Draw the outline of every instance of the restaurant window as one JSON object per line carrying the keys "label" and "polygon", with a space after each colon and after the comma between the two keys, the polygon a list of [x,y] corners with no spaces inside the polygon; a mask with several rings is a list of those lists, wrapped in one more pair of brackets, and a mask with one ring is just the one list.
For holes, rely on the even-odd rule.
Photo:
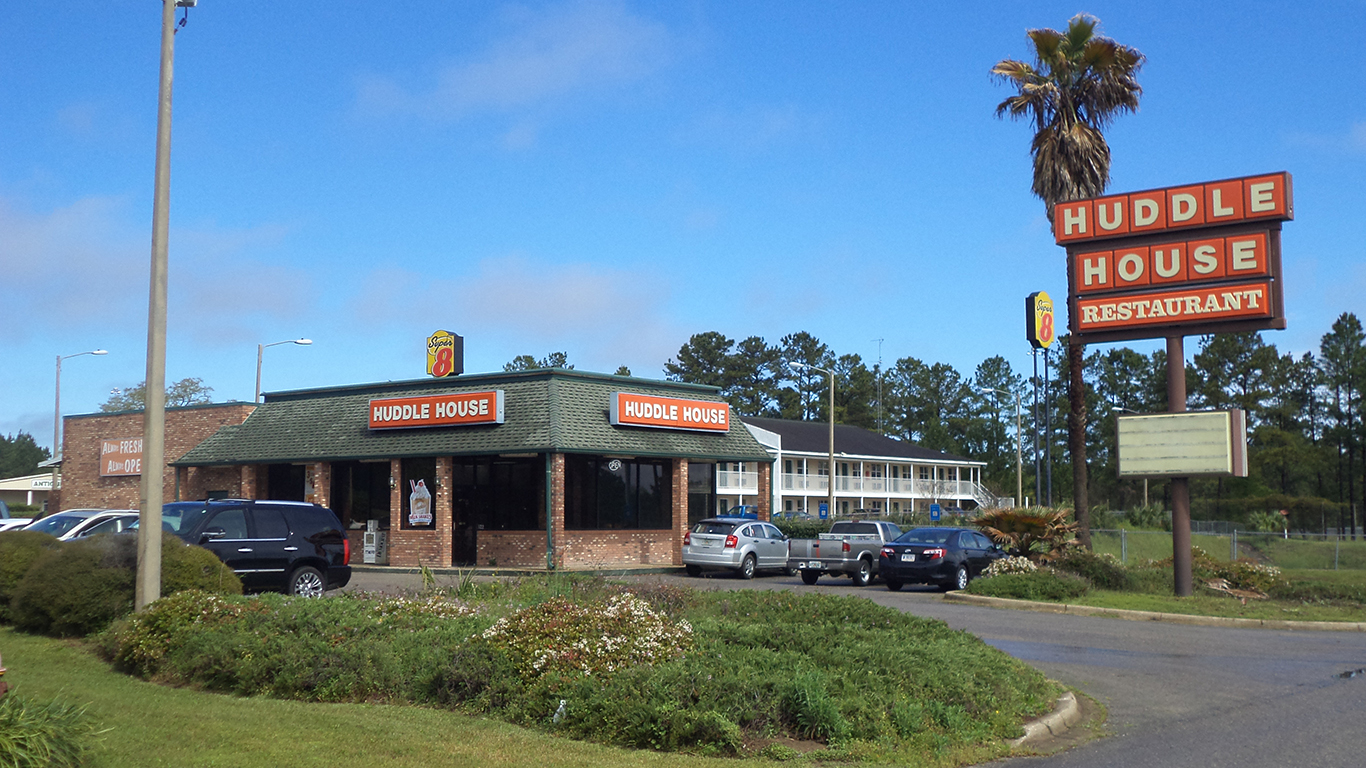
{"label": "restaurant window", "polygon": [[452,498],[456,528],[463,531],[466,526],[478,530],[541,530],[545,528],[544,498],[545,480],[545,457],[539,455],[534,457],[455,457],[452,468]]}
{"label": "restaurant window", "polygon": [[402,474],[399,491],[402,501],[401,524],[402,529],[429,530],[435,528],[436,466],[435,457],[402,459]]}
{"label": "restaurant window", "polygon": [[671,527],[671,512],[668,462],[656,460],[621,459],[570,455],[566,461],[566,490],[565,527],[572,530],[624,529],[667,529]]}
{"label": "restaurant window", "polygon": [[690,525],[709,516],[715,502],[715,486],[716,464],[691,462],[688,465],[688,521]]}

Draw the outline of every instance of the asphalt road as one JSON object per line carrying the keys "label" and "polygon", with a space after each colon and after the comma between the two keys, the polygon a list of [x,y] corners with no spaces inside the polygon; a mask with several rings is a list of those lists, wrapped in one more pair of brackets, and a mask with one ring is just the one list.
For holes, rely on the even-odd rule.
{"label": "asphalt road", "polygon": [[[995,609],[944,602],[937,589],[911,587],[894,594],[876,581],[867,588],[855,588],[848,579],[824,579],[810,588],[795,577],[762,576],[749,582],[720,573],[709,578],[663,575],[629,577],[710,589],[787,589],[862,596],[909,613],[943,620],[953,628],[965,630],[1104,704],[1110,715],[1105,729],[1109,736],[1048,757],[1012,759],[1002,766],[1097,766],[1135,768],[1187,766],[1203,768],[1271,768],[1354,767],[1366,765],[1366,671],[1366,633],[1293,631],[1191,626]],[[415,577],[357,573],[350,589],[392,589],[418,585]]]}

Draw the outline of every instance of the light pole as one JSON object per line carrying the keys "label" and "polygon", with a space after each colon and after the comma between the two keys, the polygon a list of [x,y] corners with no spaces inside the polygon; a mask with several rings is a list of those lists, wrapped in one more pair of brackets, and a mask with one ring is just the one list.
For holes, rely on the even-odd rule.
{"label": "light pole", "polygon": [[287,340],[265,344],[258,344],[258,353],[256,369],[255,402],[258,403],[261,401],[261,376],[263,353],[264,348],[285,344],[293,344],[306,346],[312,344],[312,340],[305,338],[294,340]]}
{"label": "light pole", "polygon": [[[108,354],[103,348],[64,356],[58,355],[56,359],[55,397],[54,418],[54,433],[52,453],[52,458],[56,459],[62,454],[60,429],[61,425],[60,386],[62,361],[70,358],[87,355],[102,356]],[[58,488],[58,467],[55,462],[52,467],[52,485],[49,494],[49,499],[57,497]],[[53,511],[50,504],[49,511]]]}
{"label": "light pole", "polygon": [[[1128,413],[1138,415],[1142,415],[1138,412],[1131,409],[1116,406],[1112,406],[1111,411],[1115,413]],[[1148,479],[1146,476],[1143,480],[1144,488],[1144,507],[1149,506],[1149,488]]]}
{"label": "light pole", "polygon": [[828,375],[830,384],[829,389],[830,397],[829,401],[828,466],[827,484],[828,488],[827,501],[829,517],[833,519],[835,515],[834,497],[835,493],[834,431],[835,421],[835,379],[832,371],[815,366],[797,362],[789,362],[788,365],[795,370],[814,370]]}
{"label": "light pole", "polygon": [[995,388],[985,387],[979,391],[983,394],[993,392],[1009,396],[1013,394],[1016,400],[1017,426],[1017,492],[1016,503],[1019,504],[1023,502],[1022,489],[1022,436],[1021,399],[1019,394]]}
{"label": "light pole", "polygon": [[87,355],[102,356],[108,354],[107,350],[100,349],[56,357],[56,375],[54,421],[53,458],[57,458],[61,454],[60,431],[61,422],[60,393],[60,385],[62,361],[70,358]]}
{"label": "light pole", "polygon": [[157,130],[155,148],[153,225],[149,293],[148,335],[143,428],[143,457],[140,487],[140,518],[137,539],[137,576],[135,584],[135,610],[140,611],[160,597],[161,565],[161,511],[163,496],[165,417],[165,375],[170,169],[175,20],[175,8],[196,6],[199,0],[162,0]]}

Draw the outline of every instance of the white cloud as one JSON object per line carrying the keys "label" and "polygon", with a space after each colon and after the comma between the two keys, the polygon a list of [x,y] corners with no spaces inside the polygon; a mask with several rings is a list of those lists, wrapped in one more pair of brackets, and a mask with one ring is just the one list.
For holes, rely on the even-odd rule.
{"label": "white cloud", "polygon": [[580,92],[639,80],[661,66],[668,57],[672,39],[664,25],[633,14],[622,3],[581,0],[536,11],[515,7],[504,14],[508,31],[471,58],[440,68],[425,86],[407,87],[390,77],[367,76],[359,82],[359,101],[362,107],[372,111],[413,113],[433,117],[451,117],[479,111],[507,112],[540,104]]}
{"label": "white cloud", "polygon": [[1350,126],[1345,132],[1329,133],[1294,133],[1289,136],[1289,140],[1294,144],[1321,149],[1344,152],[1352,154],[1366,154],[1366,122],[1357,122]]}
{"label": "white cloud", "polygon": [[515,254],[483,261],[467,275],[455,274],[434,278],[400,267],[385,267],[361,278],[362,293],[353,299],[349,313],[363,325],[373,327],[411,326],[424,329],[449,328],[471,339],[479,338],[484,349],[494,342],[508,351],[507,360],[519,353],[542,356],[552,351],[569,351],[571,363],[590,370],[611,368],[623,363],[657,367],[678,348],[680,333],[663,314],[669,301],[668,276],[648,268],[629,272],[583,264],[553,264]]}
{"label": "white cloud", "polygon": [[69,331],[121,325],[140,311],[145,314],[150,242],[123,224],[127,203],[119,199],[91,197],[43,214],[21,209],[11,201],[0,197],[0,297],[5,303],[8,321],[0,325],[0,337],[10,341],[24,341],[44,330]]}

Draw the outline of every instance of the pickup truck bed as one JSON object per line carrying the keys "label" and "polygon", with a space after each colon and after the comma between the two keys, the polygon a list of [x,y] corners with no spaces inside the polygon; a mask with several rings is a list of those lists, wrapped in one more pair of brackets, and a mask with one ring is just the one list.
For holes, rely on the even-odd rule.
{"label": "pickup truck bed", "polygon": [[901,530],[893,523],[881,521],[839,521],[833,524],[829,533],[820,534],[816,539],[789,539],[788,570],[798,570],[805,584],[814,585],[821,575],[848,575],[860,586],[868,584],[877,573],[880,550],[883,544],[900,536]]}

